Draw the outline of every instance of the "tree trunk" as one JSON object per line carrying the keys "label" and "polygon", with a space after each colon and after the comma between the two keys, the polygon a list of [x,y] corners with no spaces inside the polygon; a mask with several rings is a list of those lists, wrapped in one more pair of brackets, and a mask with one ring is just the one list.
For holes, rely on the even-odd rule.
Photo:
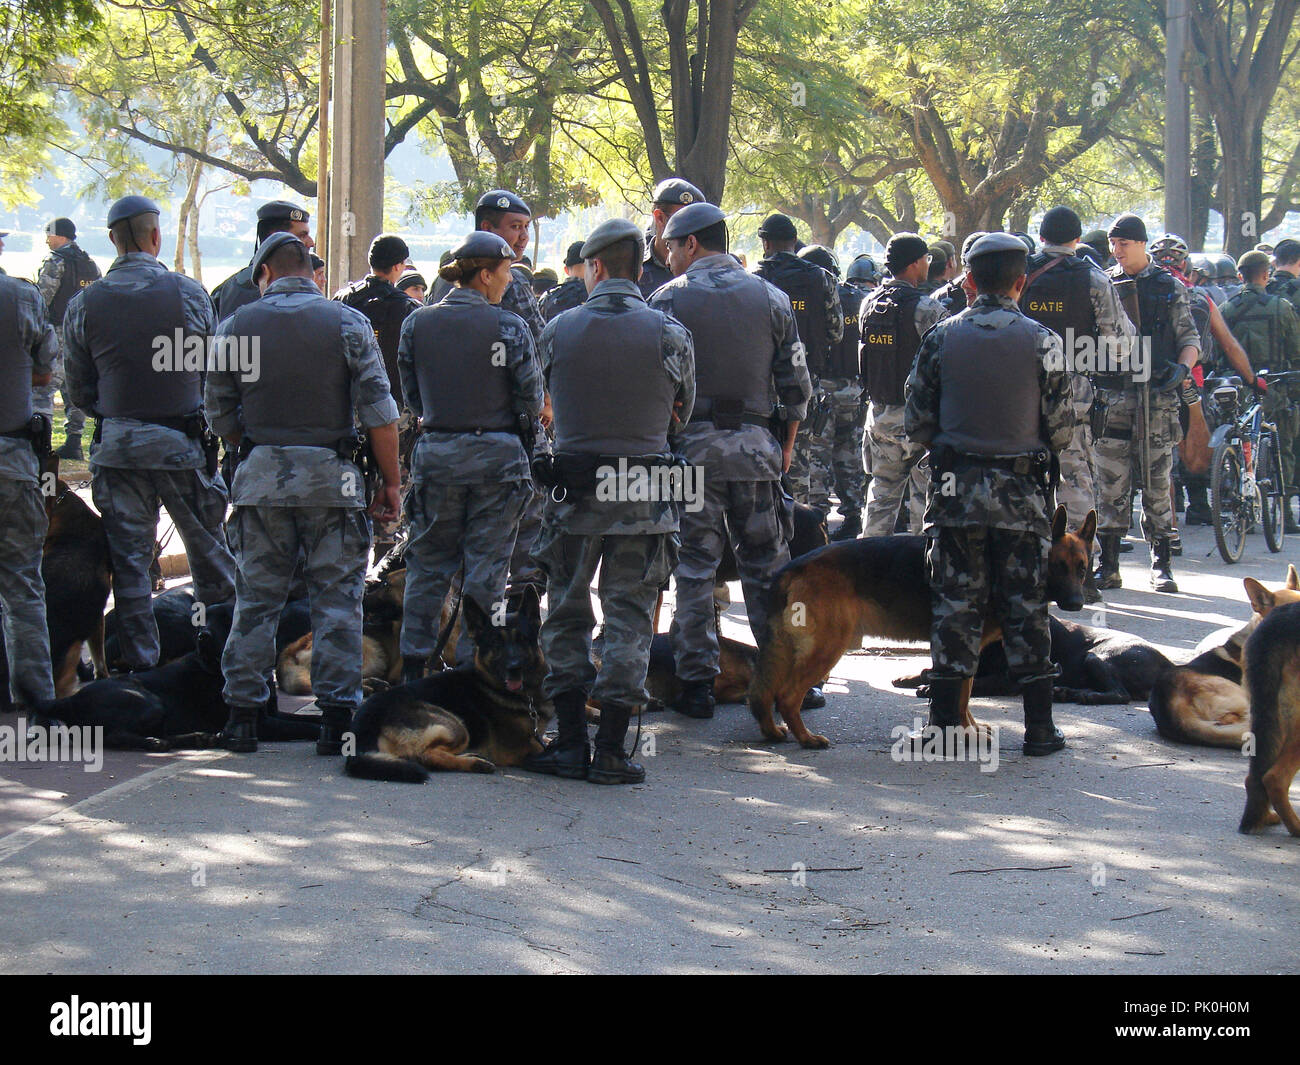
{"label": "tree trunk", "polygon": [[198,188],[204,165],[196,159],[185,158],[182,163],[187,179],[185,195],[177,214],[177,231],[174,261],[174,269],[181,273],[185,273],[185,253],[188,229],[197,198]]}
{"label": "tree trunk", "polygon": [[192,206],[189,213],[188,238],[188,246],[192,270],[192,278],[202,284],[202,276],[201,257],[199,243],[199,205],[196,201]]}
{"label": "tree trunk", "polygon": [[1209,221],[1209,214],[1213,201],[1218,168],[1218,147],[1212,120],[1205,106],[1200,92],[1193,92],[1191,199],[1191,231],[1184,235],[1192,251],[1203,252]]}
{"label": "tree trunk", "polygon": [[1239,115],[1237,122],[1219,122],[1218,129],[1223,155],[1221,184],[1224,220],[1224,253],[1236,259],[1260,240],[1258,227],[1262,198],[1260,143],[1260,130],[1244,123]]}

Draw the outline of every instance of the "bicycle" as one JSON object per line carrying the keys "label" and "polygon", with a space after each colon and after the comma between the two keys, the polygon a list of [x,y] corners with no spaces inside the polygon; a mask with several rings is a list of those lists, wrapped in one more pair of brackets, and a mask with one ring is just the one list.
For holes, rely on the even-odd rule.
{"label": "bicycle", "polygon": [[[1286,504],[1280,458],[1280,442],[1275,424],[1264,420],[1262,400],[1256,397],[1241,410],[1241,378],[1234,376],[1206,381],[1206,391],[1217,409],[1219,423],[1211,438],[1211,505],[1216,544],[1225,563],[1238,563],[1244,552],[1246,537],[1257,524],[1261,525],[1268,548],[1273,554],[1281,551],[1285,534],[1284,509]],[[1265,376],[1270,387],[1300,374],[1297,370]]]}

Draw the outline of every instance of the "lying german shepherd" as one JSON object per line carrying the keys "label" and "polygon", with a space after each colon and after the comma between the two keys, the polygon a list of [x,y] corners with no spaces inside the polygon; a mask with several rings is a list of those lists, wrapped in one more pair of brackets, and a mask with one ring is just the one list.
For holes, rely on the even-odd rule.
{"label": "lying german shepherd", "polygon": [[1300,820],[1290,802],[1289,789],[1300,767],[1300,603],[1290,603],[1271,611],[1258,625],[1245,646],[1245,682],[1249,692],[1255,747],[1245,784],[1247,800],[1238,831],[1248,834],[1281,821],[1293,837],[1300,837]]}
{"label": "lying german shepherd", "polygon": [[[926,568],[924,536],[895,535],[835,543],[791,563],[777,574],[768,592],[770,636],[760,650],[757,670],[749,697],[749,706],[766,739],[783,740],[789,730],[803,747],[824,748],[830,744],[825,737],[810,733],[802,722],[801,703],[808,688],[823,679],[847,651],[859,646],[865,636],[929,642],[931,622],[930,589]],[[1062,505],[1055,511],[1047,571],[1047,596],[1065,610],[1080,611],[1097,516],[1091,511],[1077,533],[1066,532],[1066,510]],[[969,714],[970,681],[966,683],[960,703],[962,725],[979,727]],[[985,625],[981,647],[1000,637],[1000,625],[991,618]],[[786,726],[777,725],[773,718],[774,703]]]}
{"label": "lying german shepherd", "polygon": [[1293,565],[1289,567],[1285,587],[1273,592],[1252,578],[1245,578],[1243,583],[1254,612],[1250,621],[1220,646],[1211,648],[1184,665],[1169,668],[1157,677],[1150,694],[1149,708],[1160,736],[1178,743],[1241,749],[1246,733],[1250,728],[1251,705],[1247,689],[1243,684],[1243,652],[1250,636],[1275,607],[1300,601],[1300,576]]}
{"label": "lying german shepherd", "polygon": [[432,770],[492,773],[497,766],[514,766],[543,748],[540,738],[553,712],[540,691],[545,669],[539,645],[540,605],[535,588],[528,586],[506,615],[504,625],[495,625],[473,598],[466,596],[461,604],[466,627],[476,646],[474,665],[445,671],[369,696],[358,709],[351,727],[356,750],[345,758],[344,771],[355,778],[422,783]]}

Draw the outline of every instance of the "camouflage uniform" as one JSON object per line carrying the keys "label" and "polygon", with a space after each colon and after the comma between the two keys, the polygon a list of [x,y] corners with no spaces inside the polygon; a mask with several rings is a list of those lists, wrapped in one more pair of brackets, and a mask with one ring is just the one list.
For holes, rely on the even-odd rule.
{"label": "camouflage uniform", "polygon": [[257,300],[260,296],[259,286],[253,281],[251,263],[213,288],[211,295],[217,323],[222,322],[241,307]]}
{"label": "camouflage uniform", "polygon": [[[274,636],[300,554],[304,558],[313,629],[311,673],[314,695],[323,710],[355,708],[361,697],[362,637],[362,599],[371,532],[361,472],[329,446],[279,446],[256,441],[257,445],[240,464],[233,480],[229,537],[237,558],[236,604],[231,633],[222,657],[226,705],[245,709],[263,706],[270,694],[266,678],[275,662]],[[361,313],[325,299],[310,278],[291,276],[273,280],[257,303],[286,321],[322,314],[339,316],[340,344],[350,382],[349,406],[366,429],[395,423],[398,414],[372,327]],[[244,393],[247,387],[236,369],[211,369],[206,376],[205,406],[212,428],[227,440],[244,434]],[[295,353],[278,349],[281,340],[268,330],[262,337],[262,373],[268,387],[275,387],[277,362]],[[237,311],[218,326],[216,337],[242,337],[248,312]],[[312,358],[326,359],[332,352],[312,352]]]}
{"label": "camouflage uniform", "polygon": [[[541,631],[541,645],[549,669],[544,687],[548,699],[568,690],[586,692],[606,706],[636,708],[648,702],[644,686],[648,666],[655,604],[679,557],[679,505],[672,500],[650,501],[609,500],[587,493],[564,495],[559,502],[548,496],[542,531],[534,552],[547,577],[548,614]],[[682,325],[665,315],[660,339],[664,372],[675,391],[677,405],[673,423],[689,420],[694,401],[694,358],[690,334]],[[586,301],[587,312],[614,317],[645,308],[644,299],[634,281],[612,278],[597,285]],[[605,645],[599,673],[590,661],[591,641],[595,623],[590,590],[598,567]],[[543,333],[539,353],[543,371],[550,382],[556,332],[553,324]],[[626,395],[626,402],[632,405],[645,397]],[[609,353],[615,370],[619,352]]]}
{"label": "camouflage uniform", "polygon": [[[516,545],[516,535],[526,502],[537,495],[519,436],[511,431],[424,431],[412,456],[412,483],[404,505],[412,528],[406,551],[407,574],[400,647],[403,656],[428,657],[433,653],[440,629],[443,603],[457,570],[465,566],[463,591],[487,611],[504,597],[509,563]],[[512,412],[536,416],[542,408],[541,376],[530,329],[516,314],[500,314],[500,339],[505,347],[505,368],[511,376]],[[406,404],[417,418],[427,418],[432,398],[422,396],[417,374],[414,331],[422,316],[439,314],[436,307],[412,314],[404,324],[398,351],[398,364]],[[454,288],[437,307],[478,307],[496,313],[482,294],[471,288]],[[462,661],[471,661],[473,649],[469,639],[458,642]]]}
{"label": "camouflage uniform", "polygon": [[[879,402],[873,398],[864,439],[864,464],[872,475],[866,503],[864,536],[890,535],[894,533],[905,485],[910,477],[911,489],[910,524],[913,532],[920,531],[916,519],[929,479],[926,469],[919,465],[927,449],[909,439],[904,427],[904,406]],[[929,329],[944,317],[944,307],[929,296],[922,296],[915,306],[914,319],[917,334],[924,337]],[[858,318],[861,323],[866,312],[867,302],[874,293],[865,298]]]}
{"label": "camouflage uniform", "polygon": [[[736,555],[751,630],[760,645],[768,629],[763,598],[769,580],[789,559],[788,541],[793,533],[792,503],[781,488],[781,449],[766,425],[744,424],[738,429],[721,429],[698,416],[700,408],[697,394],[696,417],[681,433],[680,450],[690,464],[704,467],[704,507],[681,515],[681,550],[676,572],[676,609],[672,630],[678,677],[687,682],[709,681],[718,673],[719,647],[714,626],[714,584],[725,536],[730,535]],[[767,402],[783,401],[790,418],[804,419],[812,388],[788,296],[766,282],[770,329],[765,330],[767,349],[744,354],[771,366],[772,381]],[[704,290],[725,316],[729,294],[754,280],[733,258],[721,252],[697,259],[683,274],[658,289],[649,303],[691,327],[693,319],[674,308],[687,286]],[[697,382],[706,359],[718,359],[721,353],[704,349],[698,334],[694,336]]]}
{"label": "camouflage uniform", "polygon": [[[970,678],[976,671],[985,616],[1000,618],[1010,671],[1026,682],[1053,672],[1045,588],[1050,526],[1048,503],[1041,478],[957,453],[950,471],[939,472],[932,481],[926,513],[927,559],[931,580],[933,676]],[[945,342],[959,323],[973,323],[993,333],[1025,318],[1010,297],[981,295],[969,309],[941,323],[923,338],[907,387],[905,430],[917,445],[936,447],[948,427],[939,421]],[[1052,331],[1035,322],[1040,421],[1049,438],[1042,444],[1058,452],[1068,444],[1075,423],[1069,378],[1063,369],[1061,341]],[[1028,433],[1043,431],[1036,425]]]}
{"label": "camouflage uniform", "polygon": [[564,282],[547,292],[539,302],[539,311],[547,323],[564,311],[582,305],[587,298],[585,282],[581,276],[567,278]]}
{"label": "camouflage uniform", "polygon": [[[44,585],[40,569],[47,522],[36,457],[29,441],[0,435],[0,603],[12,701],[30,709],[37,701],[54,699]],[[0,275],[0,306],[8,305],[15,313],[0,315],[0,381],[8,395],[0,400],[0,407],[13,406],[12,424],[0,424],[0,431],[21,430],[31,419],[30,393],[32,376],[51,372],[58,351],[38,290],[25,281]]]}
{"label": "camouflage uniform", "polygon": [[213,331],[213,307],[205,290],[194,280],[172,273],[152,255],[135,251],[117,257],[102,280],[76,294],[68,305],[64,325],[67,384],[75,404],[100,418],[90,457],[93,502],[103,517],[113,566],[113,589],[125,661],[135,669],[155,666],[160,652],[158,632],[151,604],[152,583],[149,572],[154,557],[159,505],[165,506],[183,542],[198,600],[210,606],[229,601],[234,594],[234,563],[222,532],[227,506],[227,489],[219,473],[209,477],[200,440],[174,428],[131,417],[99,417],[102,378],[88,338],[87,297],[90,293],[118,292],[135,295],[156,289],[167,278],[178,279],[186,336],[208,337]]}
{"label": "camouflage uniform", "polygon": [[[66,389],[62,354],[64,346],[61,315],[58,321],[52,321],[58,343],[60,357],[56,358],[49,385],[35,387],[32,398],[39,413],[53,414],[53,395],[60,393],[64,404],[66,432],[71,435],[80,435],[84,432],[85,413],[72,403]],[[58,294],[66,272],[66,261],[60,254],[52,254],[43,261],[39,270],[36,283],[47,309],[51,308]],[[75,241],[70,241],[64,248],[75,247]]]}

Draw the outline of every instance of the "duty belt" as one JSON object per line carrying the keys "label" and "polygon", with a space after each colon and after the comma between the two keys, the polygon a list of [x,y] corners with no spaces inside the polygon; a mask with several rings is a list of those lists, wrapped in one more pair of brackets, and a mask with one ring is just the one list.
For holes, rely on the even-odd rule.
{"label": "duty belt", "polygon": [[742,400],[723,397],[697,397],[689,424],[700,422],[710,422],[720,429],[738,429],[743,424],[758,425],[770,429],[771,413],[761,414],[744,410]]}
{"label": "duty belt", "polygon": [[999,456],[990,456],[959,452],[941,445],[932,452],[932,468],[942,471],[949,470],[958,462],[996,469],[1002,469],[1017,475],[1039,474],[1049,466],[1051,458],[1050,453],[1045,449],[1027,454]]}
{"label": "duty belt", "polygon": [[456,427],[420,424],[419,430],[421,434],[425,434],[437,432],[446,433],[481,435],[485,433],[512,433],[517,432],[513,426],[493,427]]}

